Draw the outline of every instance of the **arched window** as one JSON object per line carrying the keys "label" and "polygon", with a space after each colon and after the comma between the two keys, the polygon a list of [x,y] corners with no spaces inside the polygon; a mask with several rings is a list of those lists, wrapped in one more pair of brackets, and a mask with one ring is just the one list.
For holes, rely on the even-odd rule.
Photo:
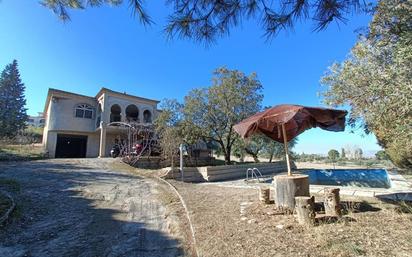
{"label": "arched window", "polygon": [[115,104],[111,106],[110,122],[120,122],[121,120],[121,107],[117,104]]}
{"label": "arched window", "polygon": [[82,118],[92,119],[93,117],[93,107],[87,104],[78,104],[75,109],[75,117]]}
{"label": "arched window", "polygon": [[143,117],[144,123],[151,123],[152,121],[152,115],[150,111],[149,110],[145,110],[143,113]]}
{"label": "arched window", "polygon": [[130,104],[132,105],[127,106],[126,111],[125,109],[126,115],[126,120],[129,122],[137,122],[139,118],[139,111],[136,105]]}

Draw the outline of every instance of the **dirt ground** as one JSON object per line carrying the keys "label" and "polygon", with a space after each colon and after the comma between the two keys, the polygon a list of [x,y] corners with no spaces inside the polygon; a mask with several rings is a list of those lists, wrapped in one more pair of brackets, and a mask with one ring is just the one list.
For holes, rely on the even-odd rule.
{"label": "dirt ground", "polygon": [[172,197],[167,197],[167,189],[150,179],[139,177],[129,172],[113,169],[112,160],[98,159],[85,159],[81,160],[51,160],[0,164],[0,180],[15,181],[19,184],[20,190],[13,192],[18,206],[11,220],[6,224],[0,227],[0,257],[33,256],[170,256],[184,256],[186,251],[185,240],[183,236],[179,236],[180,228],[177,217],[169,211],[169,206],[178,205]]}
{"label": "dirt ground", "polygon": [[[265,205],[258,203],[258,193],[256,189],[232,188],[208,184],[193,184],[177,182],[173,182],[187,203],[194,225],[198,249],[201,256],[310,256],[412,256],[412,208],[408,207],[402,210],[409,213],[401,213],[396,205],[380,202],[370,199],[341,198],[348,212],[341,221],[329,222],[319,219],[319,224],[311,229],[298,225],[293,215],[276,215],[273,205]],[[322,200],[321,196],[317,196],[317,201]]]}

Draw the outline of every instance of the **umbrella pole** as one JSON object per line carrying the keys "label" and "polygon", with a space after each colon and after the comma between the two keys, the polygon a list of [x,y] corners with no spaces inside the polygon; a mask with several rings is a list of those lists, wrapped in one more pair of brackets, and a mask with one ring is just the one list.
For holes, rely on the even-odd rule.
{"label": "umbrella pole", "polygon": [[285,152],[286,156],[286,160],[288,172],[288,175],[291,176],[292,174],[291,175],[291,170],[289,158],[288,146],[287,141],[287,137],[285,127],[283,123],[282,125],[282,129],[284,144]]}

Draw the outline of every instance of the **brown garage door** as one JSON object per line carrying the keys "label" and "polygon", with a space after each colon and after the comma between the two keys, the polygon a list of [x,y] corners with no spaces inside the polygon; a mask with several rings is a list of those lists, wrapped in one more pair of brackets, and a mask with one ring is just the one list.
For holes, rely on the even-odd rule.
{"label": "brown garage door", "polygon": [[55,158],[85,158],[86,156],[87,144],[87,136],[72,135],[62,134],[58,134],[57,136],[57,140]]}

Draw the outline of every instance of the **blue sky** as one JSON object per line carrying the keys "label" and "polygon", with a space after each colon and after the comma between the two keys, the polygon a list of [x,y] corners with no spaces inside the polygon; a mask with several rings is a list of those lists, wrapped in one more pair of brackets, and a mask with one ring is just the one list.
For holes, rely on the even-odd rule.
{"label": "blue sky", "polygon": [[[219,40],[217,44],[208,48],[186,40],[167,41],[162,31],[168,11],[162,1],[150,1],[147,7],[156,24],[148,28],[143,27],[132,16],[126,4],[117,8],[108,6],[104,7],[71,12],[71,22],[62,23],[51,11],[39,5],[37,0],[1,0],[0,5],[0,69],[14,59],[18,60],[23,82],[26,86],[27,105],[29,114],[35,114],[43,109],[48,87],[52,87],[88,95],[95,95],[102,86],[112,89],[154,99],[175,98],[181,100],[187,92],[193,88],[207,86],[211,84],[211,73],[216,67],[225,66],[231,69],[238,69],[246,73],[256,72],[264,87],[264,106],[285,103],[293,103],[312,106],[323,106],[318,94],[322,89],[318,81],[332,62],[343,60],[355,42],[357,35],[355,30],[367,25],[372,17],[365,15],[352,15],[346,24],[333,24],[325,31],[317,33],[312,31],[314,25],[310,23],[298,23],[293,32],[281,33],[269,43],[262,37],[263,32],[255,22],[244,22],[241,27],[233,29],[230,36]],[[348,144],[360,146],[366,152],[372,152],[380,149],[373,135],[363,136],[361,131],[334,133],[313,129],[300,135],[295,151],[309,153],[325,153],[332,148],[339,149]]]}

